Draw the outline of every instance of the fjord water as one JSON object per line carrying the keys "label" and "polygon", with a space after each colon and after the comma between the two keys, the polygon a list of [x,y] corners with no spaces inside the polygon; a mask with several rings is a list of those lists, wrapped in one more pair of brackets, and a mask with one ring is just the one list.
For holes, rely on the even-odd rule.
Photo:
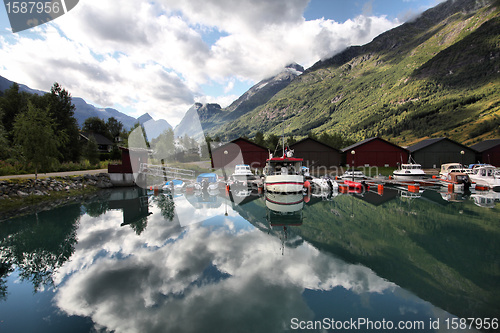
{"label": "fjord water", "polygon": [[[429,191],[416,195],[387,189],[383,195],[371,193],[285,200],[287,213],[272,211],[264,196],[256,194],[229,198],[223,193],[219,195],[154,195],[135,188],[104,191],[98,198],[4,221],[0,225],[0,332],[280,332],[312,327],[309,331],[321,331],[314,321],[332,325],[332,320],[346,322],[362,319],[376,327],[383,322],[403,323],[408,326],[423,323],[418,332],[448,331],[452,318],[497,318],[500,313],[500,224],[500,204],[491,200],[467,197],[452,202],[445,194]],[[351,327],[351,331],[371,331],[366,327]]]}

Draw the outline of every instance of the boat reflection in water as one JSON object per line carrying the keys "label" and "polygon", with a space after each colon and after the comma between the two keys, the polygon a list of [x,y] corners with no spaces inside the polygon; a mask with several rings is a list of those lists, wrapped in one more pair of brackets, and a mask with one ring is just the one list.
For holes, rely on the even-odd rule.
{"label": "boat reflection in water", "polygon": [[284,255],[285,246],[294,248],[302,243],[302,238],[298,237],[291,237],[289,227],[297,227],[302,225],[303,221],[303,217],[304,197],[302,193],[280,193],[266,192],[265,196],[266,212],[266,217],[271,229],[276,232],[281,242],[281,254]]}
{"label": "boat reflection in water", "polygon": [[477,206],[487,208],[495,208],[496,203],[500,202],[500,193],[490,190],[488,191],[483,191],[477,192],[471,195],[472,198]]}
{"label": "boat reflection in water", "polygon": [[270,223],[277,226],[284,225],[302,225],[302,211],[304,203],[304,198],[302,193],[286,194],[266,192],[265,197],[267,212],[267,218]]}

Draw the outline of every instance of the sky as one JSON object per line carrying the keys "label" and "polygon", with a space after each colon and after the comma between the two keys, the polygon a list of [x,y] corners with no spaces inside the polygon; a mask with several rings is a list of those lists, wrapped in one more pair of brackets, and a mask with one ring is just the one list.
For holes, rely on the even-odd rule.
{"label": "sky", "polygon": [[245,1],[223,0],[168,0],[146,1],[80,0],[76,6],[65,14],[49,22],[30,29],[15,33],[11,29],[6,7],[0,8],[0,75],[10,80],[47,92],[56,81],[75,97],[81,97],[97,107],[111,107],[135,117],[148,113],[155,119],[165,119],[173,126],[179,123],[186,111],[195,103],[218,103],[223,107],[227,106],[256,83],[277,73],[290,63],[295,62],[307,68],[319,60],[330,57],[351,45],[362,45],[371,41],[374,37],[411,19],[443,0],[249,0]]}

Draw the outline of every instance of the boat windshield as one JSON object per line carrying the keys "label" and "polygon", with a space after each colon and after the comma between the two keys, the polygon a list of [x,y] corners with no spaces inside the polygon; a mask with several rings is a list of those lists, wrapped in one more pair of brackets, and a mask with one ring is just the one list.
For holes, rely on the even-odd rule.
{"label": "boat windshield", "polygon": [[235,174],[241,174],[248,175],[252,174],[251,170],[249,165],[236,165],[235,170]]}
{"label": "boat windshield", "polygon": [[417,164],[403,164],[402,167],[404,169],[410,169],[414,170],[417,169],[421,169],[421,165]]}
{"label": "boat windshield", "polygon": [[217,175],[212,173],[202,173],[204,174],[200,174],[197,178],[196,181],[200,183],[205,180],[211,183],[217,182]]}

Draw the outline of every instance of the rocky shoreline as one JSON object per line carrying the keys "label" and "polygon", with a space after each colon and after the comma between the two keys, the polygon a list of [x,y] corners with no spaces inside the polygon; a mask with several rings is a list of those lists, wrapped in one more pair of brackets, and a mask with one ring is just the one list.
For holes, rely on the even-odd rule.
{"label": "rocky shoreline", "polygon": [[39,196],[49,196],[55,192],[70,192],[73,190],[81,190],[87,188],[87,186],[92,186],[100,188],[109,188],[113,186],[107,173],[101,173],[94,175],[88,174],[81,176],[50,177],[36,180],[31,179],[20,181],[12,181],[10,180],[0,181],[0,200],[10,200],[29,197],[30,195]]}
{"label": "rocky shoreline", "polygon": [[87,174],[80,176],[73,176],[51,177],[34,180],[35,179],[13,179],[0,181],[0,222],[23,215],[30,214],[52,209],[59,206],[79,202],[97,200],[104,193],[111,190],[112,185],[108,174],[104,173],[98,174]]}

